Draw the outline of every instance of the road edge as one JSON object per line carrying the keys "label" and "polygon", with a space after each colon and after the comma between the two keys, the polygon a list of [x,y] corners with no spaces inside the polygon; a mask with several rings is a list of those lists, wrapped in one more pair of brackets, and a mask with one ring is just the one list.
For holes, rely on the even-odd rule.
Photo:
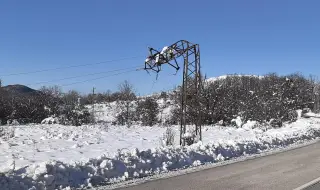
{"label": "road edge", "polygon": [[320,177],[318,178],[317,178],[299,187],[294,189],[295,190],[303,190],[309,187],[314,185],[319,182],[320,182]]}

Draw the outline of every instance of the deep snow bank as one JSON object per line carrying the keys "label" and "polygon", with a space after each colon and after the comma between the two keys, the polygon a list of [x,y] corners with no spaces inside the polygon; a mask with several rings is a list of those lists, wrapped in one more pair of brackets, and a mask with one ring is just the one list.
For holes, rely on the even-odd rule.
{"label": "deep snow bank", "polygon": [[142,151],[137,149],[130,151],[120,152],[114,157],[103,156],[83,162],[77,162],[70,164],[57,161],[49,161],[25,167],[13,172],[12,170],[9,172],[0,176],[0,186],[4,189],[53,189],[57,188],[60,189],[73,187],[90,186],[96,185],[103,181],[110,183],[114,183],[131,179],[138,178],[170,171],[180,169],[197,166],[206,163],[214,163],[249,154],[253,154],[285,146],[296,143],[301,143],[305,141],[318,138],[320,135],[320,119],[301,119],[296,122],[279,129],[273,129],[265,131],[258,129],[240,129],[249,131],[255,133],[255,138],[249,139],[220,140],[215,142],[213,138],[211,143],[205,144],[200,143],[187,147],[167,147],[150,149]]}

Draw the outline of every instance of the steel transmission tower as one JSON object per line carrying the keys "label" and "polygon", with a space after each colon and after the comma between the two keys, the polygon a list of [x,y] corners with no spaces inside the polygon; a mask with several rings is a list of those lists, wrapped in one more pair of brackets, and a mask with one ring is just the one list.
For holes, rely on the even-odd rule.
{"label": "steel transmission tower", "polygon": [[320,111],[320,93],[319,95],[320,91],[320,86],[319,84],[315,84],[314,88],[313,89],[313,98],[314,106],[313,110],[315,113],[319,113]]}
{"label": "steel transmission tower", "polygon": [[[184,137],[186,133],[186,128],[188,123],[195,125],[195,135],[197,139],[202,140],[201,121],[201,114],[200,99],[202,88],[202,82],[200,68],[200,54],[199,45],[191,43],[185,40],[181,40],[169,46],[163,48],[162,51],[158,51],[152,48],[149,48],[150,53],[145,62],[145,70],[151,70],[160,73],[162,65],[166,64],[171,66],[176,69],[177,73],[180,68],[178,58],[183,58],[183,80],[181,92],[180,119],[180,145],[186,145],[186,140]],[[187,120],[192,116],[192,122]]]}

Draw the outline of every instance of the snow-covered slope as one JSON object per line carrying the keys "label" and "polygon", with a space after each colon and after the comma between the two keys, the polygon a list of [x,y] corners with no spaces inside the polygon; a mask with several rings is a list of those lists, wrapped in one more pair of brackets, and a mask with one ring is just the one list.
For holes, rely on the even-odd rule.
{"label": "snow-covered slope", "polygon": [[[117,108],[117,103],[115,102],[111,102],[109,103],[99,104],[95,104],[95,118],[97,122],[102,122],[111,123],[115,121],[116,119],[117,114],[119,114],[120,110],[118,106]],[[91,110],[92,110],[92,106],[90,105],[86,107],[90,108],[88,109]]]}
{"label": "snow-covered slope", "polygon": [[[116,121],[117,116],[121,111],[121,110],[117,104],[117,102],[111,102],[109,103],[105,103],[95,104],[95,117],[97,122],[112,123]],[[167,120],[171,118],[173,109],[178,105],[174,104],[172,100],[165,100],[162,98],[158,99],[157,98],[157,102],[159,107],[158,119],[163,123]],[[89,110],[92,110],[92,106],[88,104],[87,108],[89,108]],[[135,107],[138,105],[134,102],[131,106]]]}
{"label": "snow-covered slope", "polygon": [[203,130],[203,142],[187,147],[178,146],[178,126],[173,126],[176,133],[175,146],[171,147],[163,147],[161,141],[165,128],[158,126],[151,127],[133,126],[129,128],[118,126],[106,126],[102,125],[75,127],[56,125],[39,125],[15,126],[15,137],[6,141],[2,139],[0,149],[0,157],[1,169],[6,175],[0,175],[0,184],[8,189],[26,189],[34,187],[38,189],[49,189],[70,187],[89,186],[95,185],[104,180],[111,183],[166,172],[173,170],[197,166],[206,163],[214,163],[249,154],[254,154],[295,143],[299,143],[320,137],[320,118],[300,118],[296,123],[286,124],[283,128],[266,130],[258,127],[253,129],[255,122],[250,122],[241,128],[236,128],[216,126],[205,126]]}
{"label": "snow-covered slope", "polygon": [[223,76],[213,77],[206,79],[206,83],[207,82],[211,83],[219,80],[223,80],[227,78],[228,76],[233,77],[231,76],[243,77],[241,76],[250,77],[255,77],[260,79],[264,77],[265,76],[251,75],[221,75]]}

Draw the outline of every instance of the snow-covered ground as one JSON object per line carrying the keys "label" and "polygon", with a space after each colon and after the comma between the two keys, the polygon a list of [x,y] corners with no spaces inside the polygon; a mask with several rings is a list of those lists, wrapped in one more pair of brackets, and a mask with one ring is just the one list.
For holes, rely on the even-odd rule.
{"label": "snow-covered ground", "polygon": [[0,164],[2,165],[8,160],[15,160],[17,168],[19,167],[52,159],[68,163],[75,161],[84,161],[90,158],[94,158],[99,156],[105,154],[110,156],[118,151],[118,149],[132,149],[136,148],[143,149],[147,149],[160,146],[160,137],[165,129],[158,127],[150,127],[132,126],[128,128],[124,126],[109,126],[97,125],[74,127],[76,126],[66,126],[56,124],[52,125],[38,125],[14,126],[15,130],[15,137],[7,141],[1,141],[0,154]]}
{"label": "snow-covered ground", "polygon": [[87,186],[99,184],[102,180],[112,183],[185,168],[197,166],[208,162],[214,163],[249,154],[254,154],[297,143],[301,143],[308,140],[314,139],[320,136],[320,118],[301,118],[296,122],[277,129],[253,128],[254,122],[247,123],[241,128],[214,126],[204,126],[203,131],[203,142],[187,147],[178,147],[178,126],[173,126],[176,135],[174,147],[164,147],[161,139],[166,129],[161,126],[148,127],[134,126],[129,128],[122,126],[110,126],[102,125],[77,127],[57,125],[37,125],[13,126],[16,135],[8,140],[1,140],[0,149],[0,172],[7,175],[0,175],[0,185],[2,189],[27,189],[33,186],[37,189],[48,189]]}

